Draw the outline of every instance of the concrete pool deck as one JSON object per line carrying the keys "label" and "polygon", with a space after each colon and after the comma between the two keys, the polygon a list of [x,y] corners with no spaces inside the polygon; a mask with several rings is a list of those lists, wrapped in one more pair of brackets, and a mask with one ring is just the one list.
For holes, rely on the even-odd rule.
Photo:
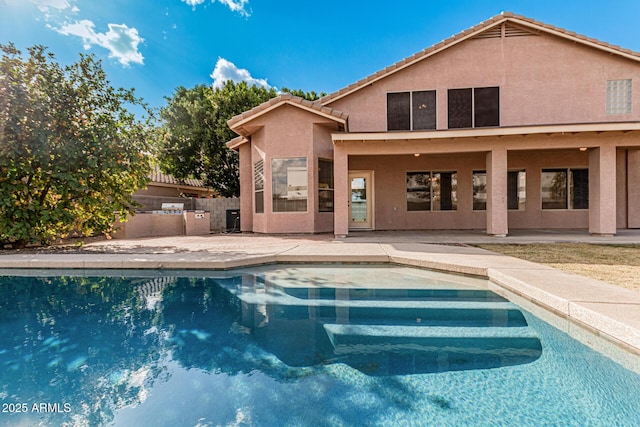
{"label": "concrete pool deck", "polygon": [[[596,280],[571,274],[549,267],[469,246],[478,243],[525,243],[570,242],[619,244],[640,243],[640,230],[621,230],[618,235],[611,237],[596,237],[580,231],[515,233],[505,238],[495,238],[480,232],[370,232],[354,233],[344,239],[336,239],[331,235],[289,236],[273,236],[242,234],[224,234],[205,236],[179,236],[126,240],[108,240],[87,244],[80,250],[63,253],[7,253],[0,255],[0,269],[226,269],[261,264],[303,262],[352,262],[393,263],[485,277],[502,288],[551,311],[635,352],[640,354],[640,292],[625,289]],[[9,270],[0,270],[0,274],[10,274]]]}

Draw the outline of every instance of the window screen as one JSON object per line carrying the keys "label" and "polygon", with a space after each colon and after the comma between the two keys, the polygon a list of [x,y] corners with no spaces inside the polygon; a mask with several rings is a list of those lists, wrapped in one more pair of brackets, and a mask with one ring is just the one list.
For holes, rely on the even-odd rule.
{"label": "window screen", "polygon": [[410,92],[403,92],[401,93],[387,93],[387,125],[389,131],[398,130],[410,130],[411,122],[411,117]]}
{"label": "window screen", "polygon": [[500,122],[499,111],[499,87],[488,87],[484,88],[474,88],[474,127],[490,127],[499,126]]}
{"label": "window screen", "polygon": [[422,91],[412,92],[413,130],[417,130],[436,129],[436,90],[430,91]]}
{"label": "window screen", "polygon": [[473,126],[472,119],[472,89],[448,89],[448,128],[470,128]]}

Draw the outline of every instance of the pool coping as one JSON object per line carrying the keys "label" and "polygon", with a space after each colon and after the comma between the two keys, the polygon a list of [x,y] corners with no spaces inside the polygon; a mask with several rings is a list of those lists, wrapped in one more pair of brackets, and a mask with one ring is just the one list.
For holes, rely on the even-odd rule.
{"label": "pool coping", "polygon": [[489,279],[494,284],[558,315],[585,327],[592,332],[636,354],[640,354],[640,293],[593,279],[568,273],[549,267],[470,246],[409,242],[374,243],[370,242],[281,240],[262,245],[248,239],[237,245],[180,252],[152,253],[148,250],[141,253],[119,253],[25,254],[17,253],[0,255],[0,269],[66,269],[83,270],[108,269],[226,270],[257,265],[284,263],[388,263],[477,276]]}

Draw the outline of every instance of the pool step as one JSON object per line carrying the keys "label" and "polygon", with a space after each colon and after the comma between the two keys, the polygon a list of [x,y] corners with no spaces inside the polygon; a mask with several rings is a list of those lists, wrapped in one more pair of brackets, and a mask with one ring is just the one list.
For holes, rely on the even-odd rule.
{"label": "pool step", "polygon": [[432,351],[444,351],[456,353],[487,353],[506,354],[524,353],[528,354],[532,352],[539,354],[541,347],[540,340],[533,330],[527,327],[440,327],[377,325],[330,324],[323,325],[336,354],[357,353],[376,353],[382,351],[409,350]]}
{"label": "pool step", "polygon": [[489,369],[535,362],[542,355],[541,341],[530,328],[431,327],[372,325],[325,324],[324,329],[333,348],[333,362],[346,364],[368,375],[400,375],[475,369]]}
{"label": "pool step", "polygon": [[[522,313],[514,304],[507,303],[429,302],[414,306],[358,305],[351,305],[346,308],[336,308],[334,317],[344,319],[339,322],[332,322],[330,319],[333,313],[329,313],[328,319],[325,323],[343,323],[360,324],[394,324],[424,326],[506,326],[515,327],[528,325]],[[321,317],[322,309],[317,317]]]}
{"label": "pool step", "polygon": [[293,287],[277,286],[276,288],[283,293],[298,299],[307,300],[356,300],[379,301],[464,301],[487,302],[506,302],[507,300],[491,291],[479,289],[405,289],[383,288],[331,288]]}

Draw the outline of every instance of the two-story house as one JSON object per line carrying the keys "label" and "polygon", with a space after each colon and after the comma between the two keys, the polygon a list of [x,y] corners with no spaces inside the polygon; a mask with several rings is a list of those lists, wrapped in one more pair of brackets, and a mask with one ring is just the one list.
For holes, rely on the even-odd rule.
{"label": "two-story house", "polygon": [[284,94],[231,119],[228,124],[239,136],[226,145],[239,152],[241,192],[241,230],[264,233],[305,233],[332,232],[339,237],[360,229],[383,230],[482,229],[492,235],[507,235],[510,229],[588,229],[592,234],[613,235],[618,228],[640,228],[640,54],[510,13],[503,13],[314,102]]}

